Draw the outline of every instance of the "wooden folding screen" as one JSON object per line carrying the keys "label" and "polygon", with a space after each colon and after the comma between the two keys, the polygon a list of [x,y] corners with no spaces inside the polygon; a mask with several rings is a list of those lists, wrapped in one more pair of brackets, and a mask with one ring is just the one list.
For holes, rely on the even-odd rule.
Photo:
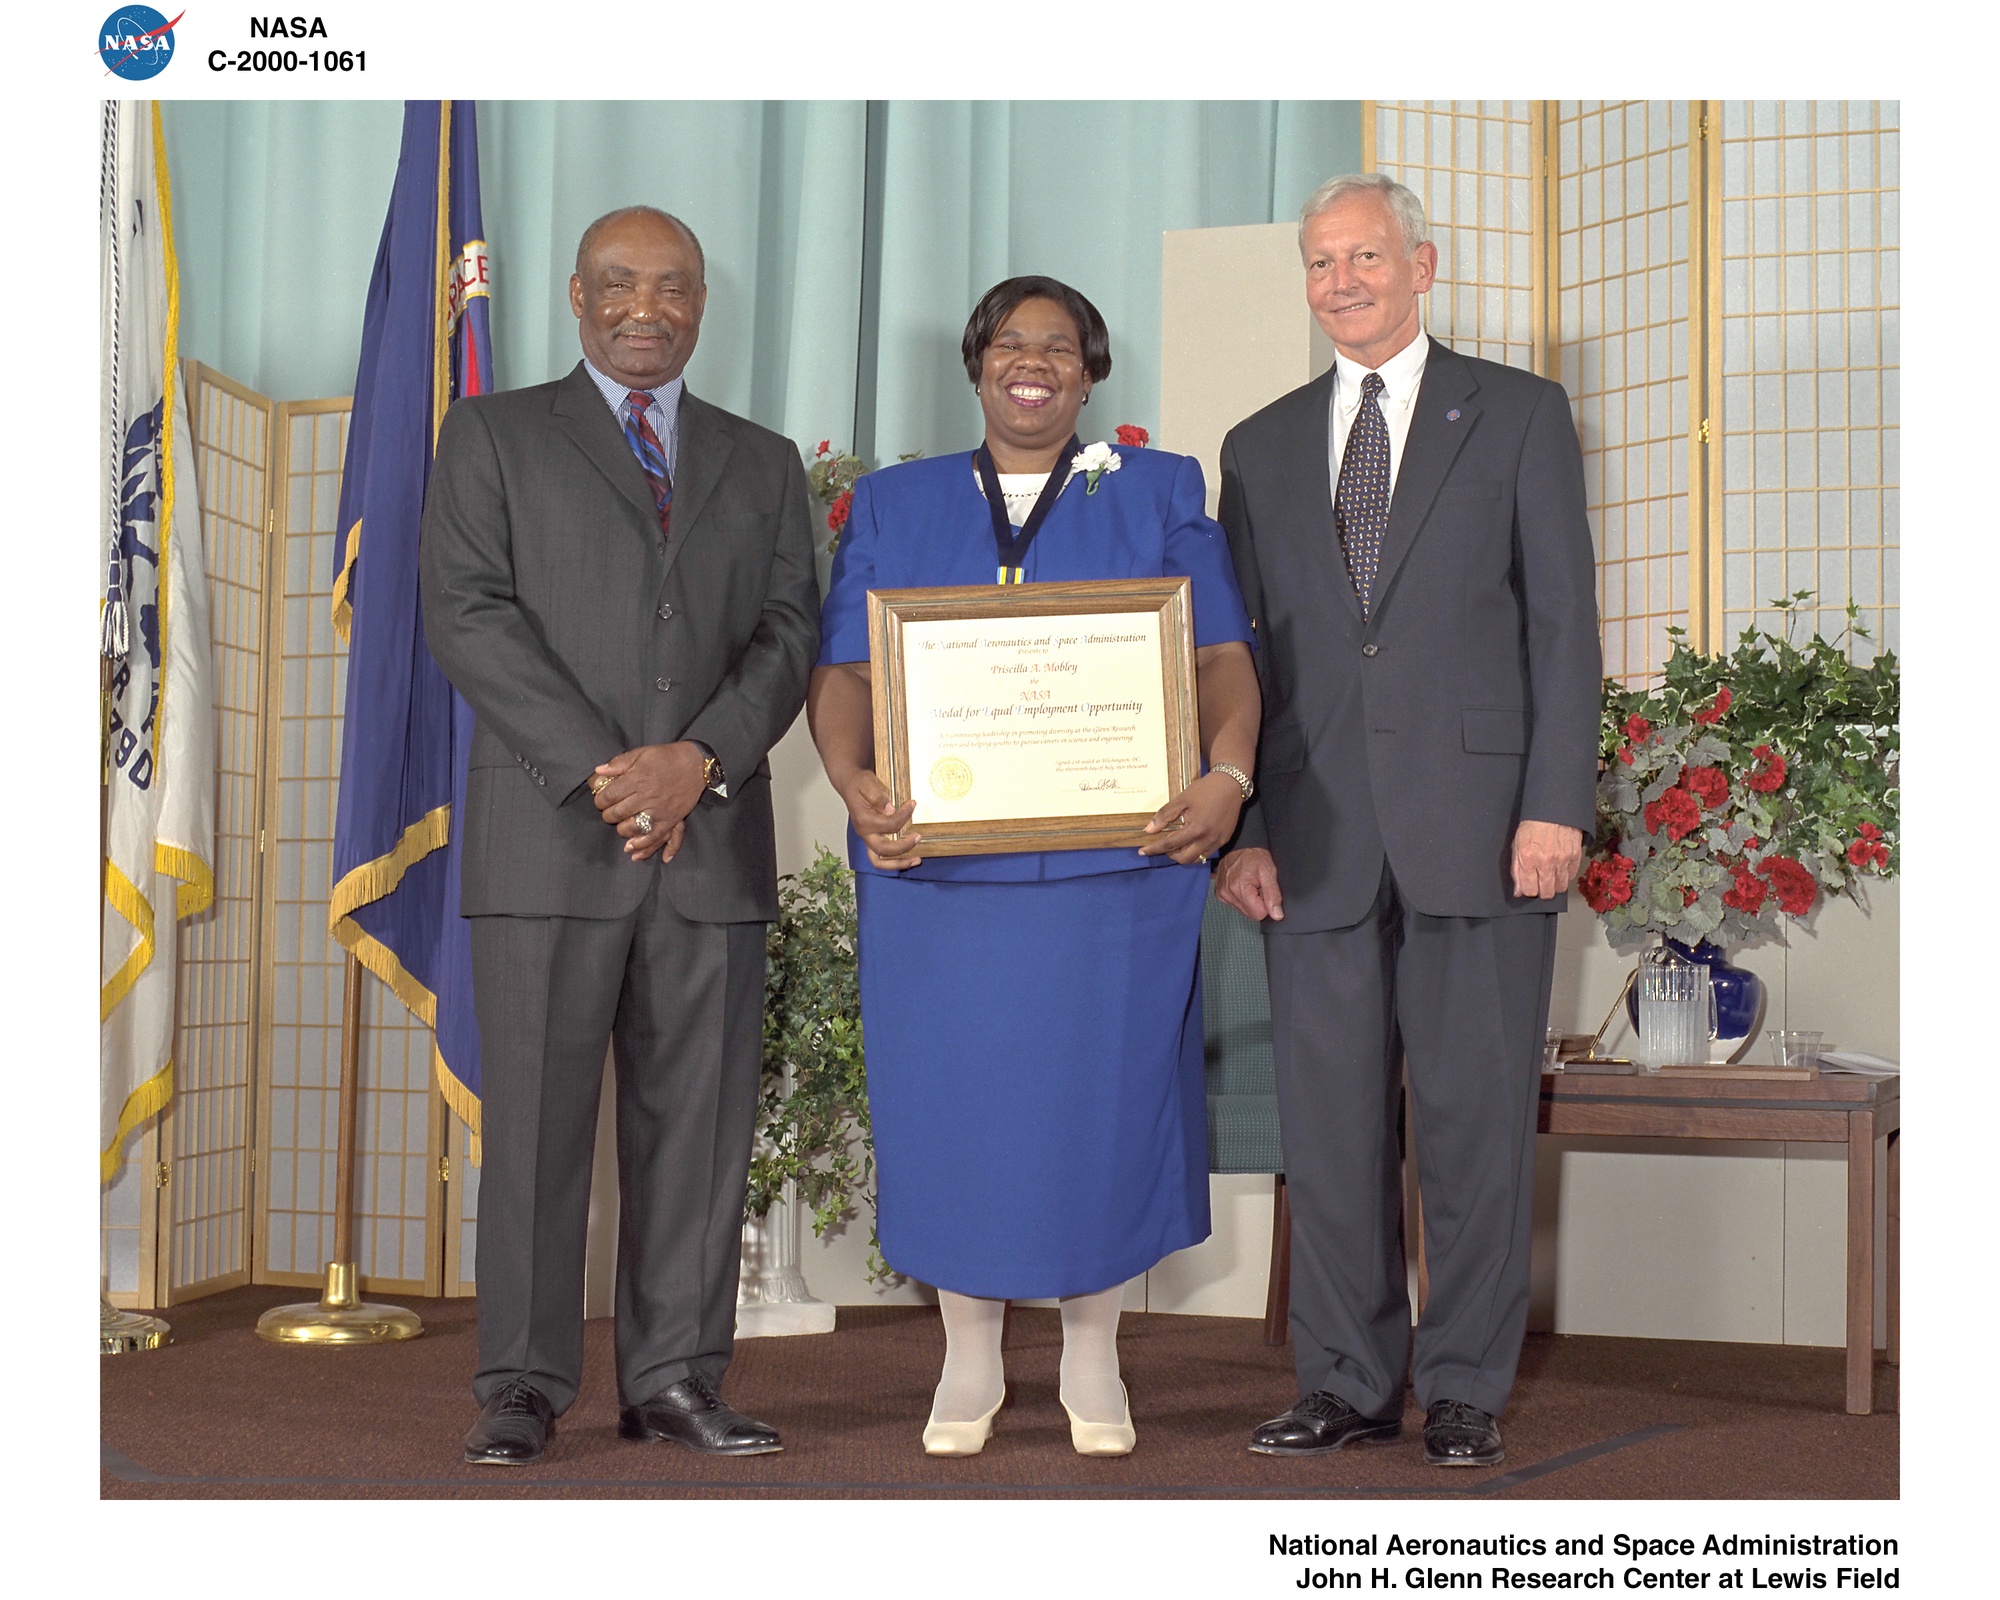
{"label": "wooden folding screen", "polygon": [[[216,906],[183,926],[174,1098],[105,1197],[105,1248],[115,1302],[157,1307],[251,1281],[315,1286],[332,1247],[344,953],[326,932],[347,659],[330,626],[332,547],[350,401],[273,402],[193,362],[186,366],[212,616],[218,759]],[[364,1291],[407,1294],[468,1293],[476,1185],[431,1074],[430,1034],[376,978],[364,973],[355,1245]]]}
{"label": "wooden folding screen", "polygon": [[[1726,649],[1749,622],[1777,626],[1769,601],[1807,588],[1816,598],[1796,631],[1838,634],[1849,597],[1880,646],[1898,640],[1898,108],[1894,102],[1565,101],[1559,102],[1364,102],[1364,165],[1403,180],[1426,200],[1440,254],[1439,278],[1426,307],[1426,327],[1462,350],[1553,375],[1569,390],[1583,448],[1591,525],[1597,543],[1606,673],[1636,683],[1659,669],[1678,626],[1698,649]],[[1523,333],[1523,293],[1533,312]]]}

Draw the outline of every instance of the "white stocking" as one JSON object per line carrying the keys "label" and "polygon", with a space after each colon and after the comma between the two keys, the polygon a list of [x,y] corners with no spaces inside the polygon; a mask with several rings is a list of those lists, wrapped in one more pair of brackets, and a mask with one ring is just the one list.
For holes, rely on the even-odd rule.
{"label": "white stocking", "polygon": [[1098,1293],[1064,1298],[1060,1302],[1063,1330],[1063,1347],[1060,1368],[1060,1399],[1074,1414],[1086,1422],[1117,1424],[1126,1419],[1126,1401],[1120,1379],[1116,1340],[1124,1286],[1116,1285]]}
{"label": "white stocking", "polygon": [[946,1336],[946,1355],[932,1410],[933,1419],[942,1422],[972,1422],[994,1409],[1003,1394],[1002,1335],[1007,1300],[978,1298],[940,1289],[937,1294]]}

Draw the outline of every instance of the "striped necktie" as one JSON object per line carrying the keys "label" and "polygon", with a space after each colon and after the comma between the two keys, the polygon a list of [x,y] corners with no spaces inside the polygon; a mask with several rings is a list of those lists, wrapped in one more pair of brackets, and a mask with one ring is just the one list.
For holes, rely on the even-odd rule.
{"label": "striped necktie", "polygon": [[1388,432],[1377,399],[1385,386],[1380,374],[1371,372],[1362,379],[1361,398],[1346,443],[1335,491],[1335,522],[1364,617],[1368,617],[1390,505],[1390,448]]}
{"label": "striped necktie", "polygon": [[623,411],[623,430],[627,441],[649,483],[663,537],[668,532],[672,487],[663,447],[646,415],[654,397],[644,391],[629,391]]}

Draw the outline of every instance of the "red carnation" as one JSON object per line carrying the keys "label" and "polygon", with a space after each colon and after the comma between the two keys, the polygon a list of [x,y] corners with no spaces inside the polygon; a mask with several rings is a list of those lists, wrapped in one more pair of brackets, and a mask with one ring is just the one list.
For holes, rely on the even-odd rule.
{"label": "red carnation", "polygon": [[1687,767],[1682,774],[1682,784],[1710,810],[1722,805],[1728,799],[1729,787],[1727,776],[1719,769],[1712,766]]}
{"label": "red carnation", "polygon": [[1727,685],[1719,686],[1715,699],[1710,706],[1692,714],[1691,721],[1696,724],[1705,725],[1713,725],[1727,712],[1733,702],[1733,694]]}
{"label": "red carnation", "polygon": [[827,456],[830,452],[830,440],[824,439],[817,445],[816,456]]}
{"label": "red carnation", "polygon": [[827,517],[827,523],[830,530],[837,533],[843,528],[848,518],[854,491],[850,489],[841,493],[831,504]]}
{"label": "red carnation", "polygon": [[1144,448],[1149,444],[1150,436],[1147,430],[1141,426],[1129,424],[1122,424],[1117,426],[1115,433],[1117,444],[1134,448]]}
{"label": "red carnation", "polygon": [[1753,770],[1746,780],[1749,789],[1762,793],[1773,793],[1783,786],[1787,772],[1787,765],[1784,758],[1772,750],[1768,745],[1760,744],[1753,751]]}
{"label": "red carnation", "polygon": [[1700,806],[1695,797],[1677,785],[1643,808],[1643,818],[1648,831],[1656,833],[1665,831],[1670,841],[1677,842],[1700,826]]}
{"label": "red carnation", "polygon": [[1635,713],[1627,717],[1624,727],[1627,737],[1635,743],[1645,740],[1651,731],[1651,724],[1647,719]]}
{"label": "red carnation", "polygon": [[1579,884],[1580,891],[1591,908],[1601,914],[1632,899],[1634,863],[1621,853],[1615,852],[1593,860],[1586,869]]}
{"label": "red carnation", "polygon": [[1764,874],[1769,880],[1783,911],[1791,916],[1801,916],[1810,911],[1818,893],[1818,886],[1813,874],[1796,860],[1780,856],[1769,856],[1763,862]]}
{"label": "red carnation", "polygon": [[1722,897],[1722,904],[1753,917],[1760,912],[1768,893],[1768,885],[1746,865],[1739,863],[1734,868],[1734,881],[1732,886]]}

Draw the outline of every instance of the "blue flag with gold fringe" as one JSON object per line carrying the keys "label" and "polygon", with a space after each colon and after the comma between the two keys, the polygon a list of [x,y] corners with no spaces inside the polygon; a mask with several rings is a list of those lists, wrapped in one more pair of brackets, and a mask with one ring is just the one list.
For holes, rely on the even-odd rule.
{"label": "blue flag with gold fringe", "polygon": [[492,389],[487,250],[481,222],[475,107],[472,101],[407,102],[396,179],[368,291],[335,544],[334,623],[349,649],[329,925],[334,936],[434,1030],[433,1064],[442,1093],[478,1143],[481,1052],[472,1000],[469,928],[459,914],[460,842],[452,818],[462,815],[474,715],[434,661],[423,639],[418,580],[419,529],[436,434],[451,399]]}

